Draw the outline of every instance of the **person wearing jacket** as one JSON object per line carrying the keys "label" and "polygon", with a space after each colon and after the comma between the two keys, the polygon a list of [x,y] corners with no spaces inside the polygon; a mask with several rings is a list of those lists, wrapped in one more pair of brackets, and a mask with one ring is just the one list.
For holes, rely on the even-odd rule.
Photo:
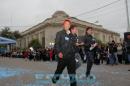
{"label": "person wearing jacket", "polygon": [[76,50],[73,52],[78,53],[79,52],[78,47],[79,46],[77,33],[77,29],[75,25],[71,25],[70,30],[69,28],[70,32],[70,36],[72,43],[71,41],[72,44],[70,45],[73,45],[73,49]]}
{"label": "person wearing jacket", "polygon": [[55,42],[55,48],[57,52],[59,58],[58,59],[58,63],[57,68],[54,75],[52,79],[52,81],[54,84],[58,81],[61,74],[65,68],[66,66],[67,68],[70,79],[70,86],[76,86],[76,80],[75,76],[76,72],[76,66],[75,55],[75,51],[73,47],[73,45],[70,34],[70,30],[69,29],[71,25],[71,21],[69,20],[65,20],[63,24],[63,30],[58,32],[57,31]]}
{"label": "person wearing jacket", "polygon": [[71,25],[70,30],[71,33],[70,34],[73,47],[73,48],[75,51],[75,57],[76,65],[76,69],[78,69],[81,65],[82,62],[80,52],[79,54],[79,49],[84,43],[78,40],[80,39],[77,35],[77,29],[75,25]]}
{"label": "person wearing jacket", "polygon": [[90,75],[91,69],[93,65],[94,61],[94,51],[96,50],[94,50],[97,45],[96,41],[95,40],[92,35],[93,34],[93,30],[92,27],[87,27],[86,29],[86,33],[84,37],[85,39],[84,40],[85,50],[87,61],[87,67],[86,74],[86,78]]}

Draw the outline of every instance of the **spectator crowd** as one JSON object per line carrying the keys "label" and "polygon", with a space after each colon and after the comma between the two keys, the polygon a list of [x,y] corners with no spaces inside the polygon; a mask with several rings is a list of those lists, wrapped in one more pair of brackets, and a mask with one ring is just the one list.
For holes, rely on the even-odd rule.
{"label": "spectator crowd", "polygon": [[[98,65],[103,64],[117,65],[120,64],[129,64],[130,62],[130,57],[127,56],[127,54],[124,44],[120,43],[115,43],[114,39],[113,41],[108,43],[105,45],[98,45],[95,50],[95,58],[94,63]],[[11,52],[1,53],[0,55],[3,57],[18,58],[22,58],[26,60],[43,61],[57,61],[57,57],[58,58],[56,54],[56,52],[54,48],[47,48],[41,49],[43,48],[39,48],[37,49],[36,49],[32,51],[31,49],[21,50],[15,50]],[[79,48],[79,52],[81,56],[82,60],[85,64],[86,61],[86,59],[85,56],[86,58],[84,51],[84,47],[82,46],[80,47]]]}

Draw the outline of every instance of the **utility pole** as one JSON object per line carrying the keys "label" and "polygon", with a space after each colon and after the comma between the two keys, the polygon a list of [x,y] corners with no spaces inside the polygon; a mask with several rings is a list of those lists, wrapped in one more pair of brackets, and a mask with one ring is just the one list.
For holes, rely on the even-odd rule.
{"label": "utility pole", "polygon": [[[130,55],[130,53],[127,51],[130,51],[129,49],[130,45],[129,39],[130,40],[128,37],[130,34],[130,28],[129,17],[128,4],[128,0],[125,0],[126,10],[127,23],[127,31],[128,32],[124,33],[124,37],[126,44],[125,45],[126,49],[127,53],[126,51],[127,59],[128,59],[127,62],[130,63],[129,61]],[[128,71],[130,71],[129,69]],[[127,39],[126,40],[126,38],[127,38]]]}
{"label": "utility pole", "polygon": [[130,28],[129,17],[128,4],[128,0],[125,0],[126,11],[127,23],[127,32],[130,32]]}

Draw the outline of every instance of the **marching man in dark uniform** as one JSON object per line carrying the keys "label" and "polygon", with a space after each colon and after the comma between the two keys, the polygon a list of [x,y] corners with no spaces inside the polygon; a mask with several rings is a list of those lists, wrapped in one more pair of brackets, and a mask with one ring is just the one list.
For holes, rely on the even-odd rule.
{"label": "marching man in dark uniform", "polygon": [[86,77],[88,77],[90,75],[91,69],[93,65],[94,61],[94,50],[97,45],[96,41],[95,40],[92,35],[93,34],[93,30],[92,27],[87,27],[86,30],[85,41],[84,39],[85,51],[87,60],[87,64]]}
{"label": "marching man in dark uniform", "polygon": [[76,68],[75,53],[75,51],[73,47],[73,45],[70,34],[70,30],[69,29],[71,25],[71,21],[69,20],[65,20],[63,24],[63,30],[58,32],[57,31],[55,42],[55,48],[57,52],[59,59],[58,58],[58,63],[57,68],[54,75],[52,79],[52,82],[55,84],[59,78],[61,74],[65,68],[66,66],[67,68],[70,79],[70,86],[76,86],[76,78],[75,80]]}

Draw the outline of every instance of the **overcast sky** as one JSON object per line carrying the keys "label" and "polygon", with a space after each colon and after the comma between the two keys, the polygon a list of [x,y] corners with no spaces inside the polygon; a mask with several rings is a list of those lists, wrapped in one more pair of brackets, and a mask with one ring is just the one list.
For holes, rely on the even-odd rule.
{"label": "overcast sky", "polygon": [[[52,16],[55,11],[60,10],[64,11],[71,16],[74,17],[80,14],[100,7],[110,3],[117,0],[0,0],[0,26],[12,26],[11,29],[12,30],[16,30],[23,31],[34,25],[35,25],[43,21],[47,18]],[[76,17],[78,18],[82,20],[83,20],[94,23],[94,22],[99,21],[99,22],[95,24],[102,25],[103,25],[103,27],[108,29],[109,30],[115,31],[121,33],[125,32],[127,27],[126,18],[125,5],[124,0],[121,0],[121,1],[102,9],[91,13]],[[0,27],[1,28],[3,27]]]}

